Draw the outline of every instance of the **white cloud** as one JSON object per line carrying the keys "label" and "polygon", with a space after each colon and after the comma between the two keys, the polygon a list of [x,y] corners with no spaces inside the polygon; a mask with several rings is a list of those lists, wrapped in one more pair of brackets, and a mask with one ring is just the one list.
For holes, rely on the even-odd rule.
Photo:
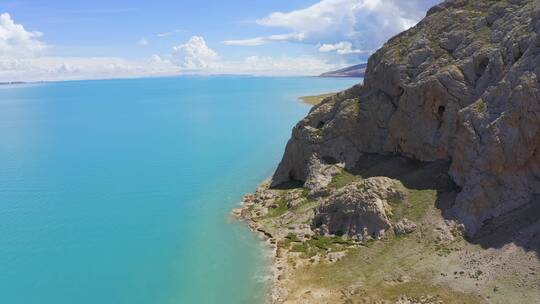
{"label": "white cloud", "polygon": [[273,57],[251,56],[241,60],[229,61],[220,59],[217,53],[209,48],[203,37],[193,36],[189,41],[174,48],[172,54],[161,56],[156,54],[144,60],[127,60],[122,58],[108,57],[51,57],[39,56],[19,58],[0,56],[0,81],[38,81],[45,80],[49,81],[62,80],[91,79],[123,78],[176,75],[185,74],[241,74],[287,76],[302,75],[317,75],[326,71],[335,69],[344,66],[331,63],[324,59],[313,56],[285,57]]}
{"label": "white cloud", "polygon": [[0,59],[0,81],[43,81],[89,79],[124,78],[158,76],[177,75],[181,73],[181,69],[169,61],[153,57],[145,60],[135,61],[112,57],[32,57],[17,59],[4,57]]}
{"label": "white cloud", "polygon": [[[302,35],[303,39],[287,39],[291,41],[300,41],[314,45],[325,44],[337,44],[343,41],[354,41],[351,48],[372,50],[378,47],[386,40],[396,33],[407,29],[416,24],[424,15],[427,8],[441,1],[439,0],[411,0],[407,1],[397,0],[323,0],[307,8],[286,12],[274,12],[256,22],[261,26],[285,28],[291,30],[297,35]],[[261,43],[267,43],[273,40],[256,38],[243,40]]]}
{"label": "white cloud", "polygon": [[156,64],[160,64],[166,62],[165,60],[161,58],[162,57],[156,54],[155,54],[151,56],[148,61],[151,63]]}
{"label": "white cloud", "polygon": [[137,45],[141,47],[145,47],[149,45],[149,41],[147,39],[144,38],[140,39],[137,43]]}
{"label": "white cloud", "polygon": [[[46,44],[39,39],[43,36],[40,32],[29,32],[23,26],[14,22],[8,13],[0,14],[0,81],[26,81],[90,79],[168,75],[180,74],[180,68],[165,60],[157,61],[153,58],[137,61],[111,57],[66,57],[44,56],[42,51],[47,48]],[[143,38],[138,44],[145,45],[145,41]]]}
{"label": "white cloud", "polygon": [[[338,67],[338,65],[329,63],[326,60],[312,56],[288,57],[250,56],[242,60],[236,61],[229,61],[220,59],[218,54],[207,45],[203,37],[197,36],[193,36],[185,43],[173,48],[172,62],[180,67],[183,73],[212,74],[240,74],[263,75],[289,76],[296,75],[317,75],[321,73]],[[270,38],[276,41],[284,39],[289,35],[275,35]],[[153,60],[161,60],[161,58],[157,57]],[[251,42],[247,42],[252,46]]]}
{"label": "white cloud", "polygon": [[138,61],[133,61],[120,58],[108,57],[43,57],[20,59],[12,59],[8,60],[0,58],[0,82],[7,81],[44,81],[94,79],[127,78],[162,76],[170,76],[188,74],[210,75],[215,74],[241,74],[283,76],[302,76],[317,75],[330,70],[334,70],[343,67],[343,64],[335,64],[314,56],[284,57],[251,56],[239,61],[215,61],[212,65],[195,70],[182,67],[161,56],[155,55],[147,59]]}
{"label": "white cloud", "polygon": [[325,53],[331,52],[335,52],[340,55],[342,55],[367,53],[370,51],[365,51],[357,49],[353,49],[353,46],[351,42],[345,41],[344,41],[334,44],[324,44],[319,47],[319,51]]}
{"label": "white cloud", "polygon": [[[0,81],[45,81],[91,79],[124,78],[177,75],[187,73],[210,74],[244,74],[267,75],[314,75],[336,68],[337,66],[317,57],[304,56],[296,57],[268,57],[252,56],[243,60],[233,61],[222,60],[217,53],[208,46],[204,38],[199,36],[193,36],[186,43],[173,47],[171,54],[161,56],[156,54],[147,59],[139,60],[130,60],[114,57],[72,57],[46,56],[41,52],[48,46],[40,40],[42,34],[38,32],[29,32],[21,25],[14,22],[8,13],[0,15]],[[302,35],[271,35],[264,38],[274,41],[293,39],[302,40]],[[141,39],[137,44],[141,46],[149,45],[147,39]]]}
{"label": "white cloud", "polygon": [[29,32],[20,24],[16,24],[8,13],[4,13],[0,15],[0,56],[15,56],[19,57],[26,56],[32,56],[40,52],[46,48],[45,44],[38,39],[43,36],[41,32]]}
{"label": "white cloud", "polygon": [[320,58],[312,56],[288,57],[253,56],[251,56],[246,58],[243,62],[234,63],[234,62],[224,65],[224,69],[230,68],[231,72],[235,70],[241,73],[255,75],[295,76],[316,75],[341,67],[341,65],[330,63]]}
{"label": "white cloud", "polygon": [[257,46],[265,44],[269,42],[278,41],[302,41],[304,38],[304,34],[300,33],[289,33],[291,34],[272,35],[253,38],[248,39],[232,40],[228,40],[224,41],[224,44],[229,45],[254,46]]}
{"label": "white cloud", "polygon": [[195,70],[204,69],[209,67],[216,62],[219,57],[217,53],[208,47],[203,37],[197,36],[192,36],[189,41],[185,43],[178,46],[173,47],[173,61],[183,68],[191,70]]}

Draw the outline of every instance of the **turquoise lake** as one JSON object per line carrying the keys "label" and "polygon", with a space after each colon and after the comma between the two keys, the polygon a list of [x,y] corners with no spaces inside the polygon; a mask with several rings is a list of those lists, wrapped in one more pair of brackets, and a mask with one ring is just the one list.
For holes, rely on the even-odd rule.
{"label": "turquoise lake", "polygon": [[64,82],[0,87],[0,304],[146,304],[182,303],[262,303],[266,290],[267,251],[262,242],[242,224],[231,221],[229,214],[246,192],[253,191],[261,181],[270,176],[280,159],[293,125],[309,111],[309,107],[297,101],[296,97],[346,89],[361,80],[353,79],[242,77],[222,76]]}

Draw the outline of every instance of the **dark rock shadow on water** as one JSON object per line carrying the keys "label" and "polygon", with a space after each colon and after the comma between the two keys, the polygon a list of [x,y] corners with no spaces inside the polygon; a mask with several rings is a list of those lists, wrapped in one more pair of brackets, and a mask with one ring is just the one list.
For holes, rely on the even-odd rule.
{"label": "dark rock shadow on water", "polygon": [[[432,189],[437,191],[437,199],[435,206],[440,209],[444,218],[450,220],[455,220],[459,222],[450,211],[460,190],[448,174],[450,163],[446,161],[424,162],[400,156],[371,154],[365,154],[350,172],[365,178],[383,176],[399,180],[409,189],[421,190]],[[484,249],[493,248],[501,248],[508,244],[513,243],[527,251],[534,251],[540,259],[540,196],[526,206],[500,217],[484,222],[482,227],[473,238],[467,238],[468,242],[479,245]]]}

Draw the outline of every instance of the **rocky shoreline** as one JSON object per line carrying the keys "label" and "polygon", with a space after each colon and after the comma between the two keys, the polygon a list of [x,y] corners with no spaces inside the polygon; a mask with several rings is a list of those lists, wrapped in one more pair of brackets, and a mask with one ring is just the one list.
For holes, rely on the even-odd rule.
{"label": "rocky shoreline", "polygon": [[[270,303],[466,303],[531,303],[540,301],[540,291],[535,287],[540,286],[540,264],[534,253],[513,245],[487,250],[465,239],[462,225],[444,218],[438,207],[455,197],[455,188],[448,175],[443,174],[447,163],[422,163],[398,157],[382,158],[373,156],[369,160],[369,165],[352,173],[333,165],[323,171],[328,176],[319,176],[324,181],[315,192],[295,184],[277,189],[270,188],[270,181],[266,181],[255,192],[245,196],[241,207],[232,211],[234,217],[246,221],[250,229],[266,240],[273,252],[271,270],[272,274]],[[513,300],[517,293],[520,300]]]}
{"label": "rocky shoreline", "polygon": [[234,212],[247,221],[252,230],[264,234],[275,249],[273,303],[540,303],[540,2],[532,0],[491,1],[447,0],[429,10],[425,18],[412,28],[392,38],[369,58],[364,83],[324,99],[294,128],[283,157],[272,179],[244,198],[244,207]]}
{"label": "rocky shoreline", "polygon": [[[262,239],[267,243],[272,252],[272,259],[270,268],[270,272],[272,277],[268,302],[273,304],[275,303],[279,303],[283,296],[282,295],[285,289],[280,279],[286,273],[286,267],[284,267],[286,259],[278,253],[277,239],[272,235],[270,231],[265,230],[264,226],[259,225],[255,219],[255,218],[249,216],[250,210],[254,207],[256,194],[248,194],[243,198],[241,207],[233,209],[231,213],[234,218],[245,221],[252,232],[259,234]],[[261,193],[261,190],[268,187],[269,182],[265,181],[258,189],[256,193]],[[257,200],[262,199],[262,197],[258,197]]]}

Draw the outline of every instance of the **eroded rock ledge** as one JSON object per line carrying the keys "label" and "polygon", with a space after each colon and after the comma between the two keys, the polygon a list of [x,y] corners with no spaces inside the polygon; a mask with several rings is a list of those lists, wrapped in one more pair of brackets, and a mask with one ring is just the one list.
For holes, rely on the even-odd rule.
{"label": "eroded rock ledge", "polygon": [[326,100],[314,108],[294,129],[283,158],[271,181],[273,187],[295,180],[303,182],[313,197],[317,197],[333,172],[325,173],[327,166],[337,164],[351,170],[366,153],[404,156],[422,161],[447,161],[451,163],[448,173],[461,190],[447,212],[463,224],[468,235],[473,236],[487,223],[508,213],[532,204],[540,207],[540,2],[533,0],[492,1],[449,0],[431,9],[424,20],[413,28],[391,39],[369,59],[365,82]]}
{"label": "eroded rock ledge", "polygon": [[397,188],[398,187],[394,181],[385,177],[374,177],[358,182],[354,182],[335,192],[316,208],[315,218],[312,221],[312,226],[316,232],[322,235],[333,235],[349,237],[354,240],[362,240],[377,239],[383,236],[387,230],[392,226],[390,219],[392,212],[389,201],[401,201],[405,199],[405,193]]}
{"label": "eroded rock ledge", "polygon": [[294,184],[279,189],[271,188],[269,183],[263,183],[254,194],[245,195],[243,207],[233,213],[248,222],[251,229],[261,234],[274,249],[272,303],[486,303],[534,303],[540,301],[540,263],[536,253],[540,251],[540,220],[533,226],[513,226],[512,235],[520,235],[520,240],[516,244],[508,242],[500,247],[487,249],[484,243],[470,243],[462,237],[463,226],[444,218],[441,211],[455,199],[457,189],[447,173],[449,165],[445,162],[421,162],[401,157],[386,157],[366,154],[352,173],[336,165],[324,165],[321,172],[328,174],[314,191]]}

